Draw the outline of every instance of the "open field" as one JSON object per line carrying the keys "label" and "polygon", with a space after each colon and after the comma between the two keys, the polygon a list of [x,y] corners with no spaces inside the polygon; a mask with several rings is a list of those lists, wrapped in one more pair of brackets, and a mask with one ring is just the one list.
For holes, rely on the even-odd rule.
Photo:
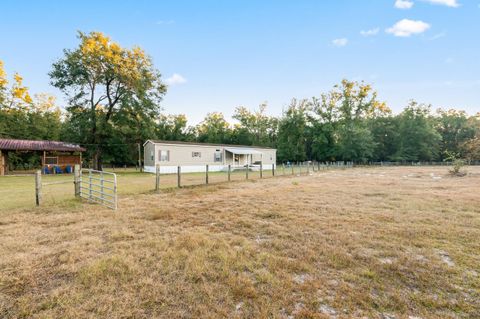
{"label": "open field", "polygon": [[[33,208],[35,205],[35,183],[33,175],[19,174],[20,175],[0,176],[0,212],[14,208]],[[107,169],[107,171],[116,173],[118,178],[118,192],[119,196],[145,193],[152,192],[155,187],[155,174],[147,173],[141,173],[133,169],[124,170],[120,169],[115,170]],[[42,176],[42,183],[47,184],[65,181],[65,184],[53,184],[44,186],[42,194],[44,203],[49,204],[58,204],[67,201],[71,202],[74,198],[74,194],[73,175],[69,174],[61,175],[46,175]],[[182,173],[181,181],[183,186],[191,186],[205,184],[205,173]],[[169,188],[173,188],[177,186],[177,174],[161,174],[161,188],[165,189]],[[227,172],[209,172],[209,183],[219,183],[227,181]],[[233,171],[231,174],[231,181],[239,181],[246,180],[245,171]],[[249,179],[259,179],[261,174],[257,171],[249,171]],[[263,177],[266,178],[273,176],[271,170],[264,170]],[[306,172],[305,167],[301,170],[296,166],[293,173],[297,174]],[[291,174],[291,169],[286,169],[284,174]],[[283,174],[283,170],[279,167],[277,174]]]}
{"label": "open field", "polygon": [[467,177],[449,177],[445,167],[396,167],[335,170],[300,176],[221,184],[163,192],[157,194],[121,195],[118,212],[93,205],[70,201],[38,208],[12,209],[0,213],[0,318],[150,318],[154,317],[173,318],[223,317],[242,318],[438,318],[480,318],[480,167],[471,167]]}

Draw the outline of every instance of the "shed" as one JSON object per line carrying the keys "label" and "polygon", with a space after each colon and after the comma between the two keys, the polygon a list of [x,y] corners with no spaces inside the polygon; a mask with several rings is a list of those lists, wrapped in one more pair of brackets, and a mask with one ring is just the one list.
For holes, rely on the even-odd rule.
{"label": "shed", "polygon": [[41,157],[41,161],[42,173],[53,173],[71,173],[75,164],[81,164],[82,158],[82,153],[86,149],[76,144],[58,141],[34,140],[4,139],[0,139],[0,175],[6,175],[8,172],[8,152],[33,152],[38,153]]}

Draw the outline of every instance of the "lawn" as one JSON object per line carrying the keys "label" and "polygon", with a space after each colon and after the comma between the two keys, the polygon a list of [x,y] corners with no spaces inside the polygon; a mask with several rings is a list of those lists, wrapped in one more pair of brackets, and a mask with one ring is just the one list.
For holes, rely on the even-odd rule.
{"label": "lawn", "polygon": [[117,212],[99,206],[71,200],[36,208],[9,209],[0,214],[0,318],[217,318],[414,318],[480,318],[480,298],[480,167],[471,167],[466,177],[449,177],[446,167],[393,167],[389,168],[361,168],[317,172],[312,175],[272,178],[165,191],[160,193],[127,194],[138,186],[131,184],[122,190]]}

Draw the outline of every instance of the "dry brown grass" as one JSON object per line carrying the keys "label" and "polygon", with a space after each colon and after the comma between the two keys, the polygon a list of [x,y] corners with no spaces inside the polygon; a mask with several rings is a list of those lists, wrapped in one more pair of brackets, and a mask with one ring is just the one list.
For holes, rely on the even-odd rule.
{"label": "dry brown grass", "polygon": [[461,178],[449,177],[446,168],[419,168],[384,168],[329,171],[309,176],[279,178],[184,189],[161,194],[123,196],[117,212],[87,204],[12,211],[0,216],[0,317],[5,318],[122,318],[181,317],[286,318],[290,316],[302,318],[362,318],[380,318],[389,314],[401,318],[416,316],[423,318],[480,318],[480,168],[470,168],[471,175]]}

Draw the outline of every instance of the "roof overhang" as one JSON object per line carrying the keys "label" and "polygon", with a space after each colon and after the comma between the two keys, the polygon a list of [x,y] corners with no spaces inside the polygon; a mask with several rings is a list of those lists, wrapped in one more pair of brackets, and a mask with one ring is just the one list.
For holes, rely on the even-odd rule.
{"label": "roof overhang", "polygon": [[231,153],[235,154],[244,155],[261,154],[263,153],[259,151],[254,149],[244,148],[236,148],[226,147],[225,150]]}
{"label": "roof overhang", "polygon": [[79,145],[66,142],[56,141],[29,140],[6,139],[0,139],[0,150],[26,151],[48,151],[71,152],[82,152],[86,151],[85,148],[79,146]]}

